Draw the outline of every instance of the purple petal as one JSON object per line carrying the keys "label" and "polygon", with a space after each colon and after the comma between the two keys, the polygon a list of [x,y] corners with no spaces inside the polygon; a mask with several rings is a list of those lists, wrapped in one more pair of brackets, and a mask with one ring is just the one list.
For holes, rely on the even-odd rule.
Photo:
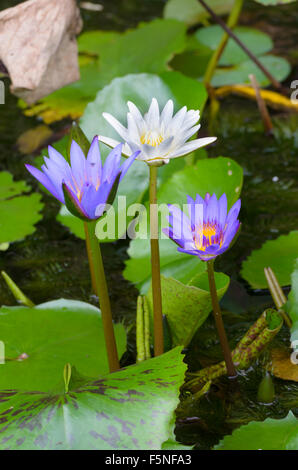
{"label": "purple petal", "polygon": [[82,187],[87,178],[86,177],[86,159],[84,154],[80,146],[73,140],[71,145],[70,154],[71,167],[73,176],[75,179],[79,188],[83,188]]}
{"label": "purple petal", "polygon": [[109,154],[104,164],[103,169],[102,178],[102,182],[109,181],[111,181],[119,171],[119,166],[121,157],[122,143],[121,143],[115,147]]}
{"label": "purple petal", "polygon": [[98,188],[101,182],[102,173],[102,169],[101,158],[98,140],[98,136],[95,136],[93,139],[89,149],[86,161],[86,168],[87,180],[92,183],[95,188]]}
{"label": "purple petal", "polygon": [[220,226],[220,227],[224,228],[227,215],[227,198],[225,192],[220,198],[218,202],[219,212],[218,223]]}
{"label": "purple petal", "polygon": [[120,168],[121,174],[120,181],[121,181],[134,161],[141,152],[139,151],[137,151],[134,153],[127,159],[125,161]]}
{"label": "purple petal", "polygon": [[204,221],[208,221],[212,223],[217,222],[218,222],[219,214],[217,197],[214,193],[208,201],[207,207],[206,210],[206,214],[204,214]]}
{"label": "purple petal", "polygon": [[25,164],[25,166],[30,173],[57,199],[61,202],[64,203],[64,196],[62,199],[60,194],[60,196],[59,196],[55,187],[49,177],[41,171],[29,164]]}
{"label": "purple petal", "polygon": [[226,224],[229,225],[230,223],[231,222],[237,219],[241,206],[241,201],[239,198],[234,205],[232,207],[229,212],[226,220]]}

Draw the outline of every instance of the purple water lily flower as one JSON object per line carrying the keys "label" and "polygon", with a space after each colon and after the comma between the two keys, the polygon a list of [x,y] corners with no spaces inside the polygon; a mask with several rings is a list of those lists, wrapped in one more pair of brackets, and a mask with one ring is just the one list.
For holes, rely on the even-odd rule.
{"label": "purple water lily flower", "polygon": [[102,164],[98,140],[98,136],[95,136],[92,142],[86,158],[80,146],[73,140],[71,145],[70,154],[70,165],[60,153],[50,146],[48,148],[49,158],[44,157],[44,163],[41,168],[42,171],[28,164],[25,165],[29,172],[57,199],[62,203],[66,205],[70,212],[76,216],[86,220],[95,220],[102,216],[105,209],[105,204],[112,204],[116,195],[118,185],[137,156],[140,152],[135,152],[120,166],[122,144],[119,145],[110,152],[103,166]]}
{"label": "purple water lily flower", "polygon": [[201,196],[197,195],[195,200],[188,196],[187,197],[188,216],[174,205],[168,205],[170,213],[168,220],[172,227],[163,229],[163,232],[175,242],[179,246],[178,251],[198,256],[201,260],[206,261],[210,260],[221,254],[227,250],[237,233],[240,227],[240,223],[237,217],[239,213],[241,205],[240,198],[227,212],[227,198],[224,193],[218,201],[215,194],[211,195],[207,193],[204,200]]}

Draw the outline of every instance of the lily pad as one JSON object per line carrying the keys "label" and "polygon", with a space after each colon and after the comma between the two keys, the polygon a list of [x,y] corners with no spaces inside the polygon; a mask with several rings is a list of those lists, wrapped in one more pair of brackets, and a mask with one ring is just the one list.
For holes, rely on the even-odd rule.
{"label": "lily pad", "polygon": [[[181,208],[187,203],[187,195],[195,197],[197,193],[204,197],[207,192],[214,193],[219,197],[225,192],[227,196],[229,208],[238,199],[242,188],[243,176],[242,168],[233,160],[223,157],[212,159],[199,160],[195,166],[187,166],[182,170],[176,173],[160,187],[158,194],[158,204],[179,204]],[[161,268],[162,274],[167,277],[172,277],[186,284],[198,273],[205,271],[205,263],[201,261],[195,256],[177,252],[177,245],[170,239],[162,237],[159,244],[160,248]],[[131,241],[128,251],[130,258],[125,264],[124,277],[135,284],[142,293],[146,293],[150,285],[151,279],[150,244],[149,235],[141,233],[144,239],[140,238]],[[167,221],[163,220],[160,225],[168,226]],[[147,230],[149,230],[149,223],[147,222]],[[160,230],[164,227],[160,226]]]}
{"label": "lily pad", "polygon": [[[7,307],[3,306],[0,310],[1,326],[1,339],[5,345],[5,364],[0,367],[3,372],[0,376],[0,389],[38,390],[44,392],[55,390],[60,381],[61,374],[65,364],[70,363],[75,365],[84,376],[93,377],[109,372],[106,354],[101,315],[100,310],[92,305],[78,301],[61,299],[41,304],[33,308],[23,307]],[[117,339],[118,353],[120,358],[126,348],[126,334],[122,324],[115,324],[115,334]]]}
{"label": "lily pad", "polygon": [[22,195],[22,193],[26,193],[32,189],[23,181],[14,182],[10,173],[6,172],[0,172],[0,243],[3,244],[18,241],[24,239],[27,235],[32,234],[35,230],[35,224],[43,217],[40,213],[43,207],[40,194],[35,193],[28,195]]}
{"label": "lily pad", "polygon": [[[254,74],[260,86],[267,86],[271,83],[268,79],[254,62],[249,60],[229,68],[217,68],[211,82],[212,86],[217,87],[228,85],[241,84],[250,84],[249,74]],[[272,55],[268,55],[259,57],[260,62],[265,66],[275,79],[281,82],[288,76],[291,70],[290,64],[288,63],[286,59]]]}
{"label": "lily pad", "polygon": [[187,204],[186,198],[187,194],[194,198],[199,193],[203,198],[208,191],[211,194],[215,193],[218,199],[225,192],[228,202],[228,207],[231,207],[239,197],[242,188],[243,180],[243,169],[233,160],[226,157],[218,157],[211,159],[205,159],[199,160],[195,166],[187,167],[179,172],[175,173],[160,189],[158,195],[158,202],[168,204],[179,204],[182,209],[183,204]]}
{"label": "lily pad", "polygon": [[[260,56],[270,51],[273,47],[273,43],[270,37],[265,33],[257,29],[241,26],[237,26],[233,31],[237,37],[241,40],[244,45],[248,47],[255,56]],[[224,33],[223,29],[218,25],[213,25],[204,28],[200,28],[194,35],[198,42],[206,47],[209,47],[212,51],[216,50]],[[240,46],[238,46],[234,40],[230,37],[218,64],[226,66],[239,64],[248,60],[247,55]]]}
{"label": "lily pad", "polygon": [[[193,25],[204,21],[211,16],[209,14],[205,9],[197,0],[183,0],[183,2],[180,0],[168,0],[165,6],[164,11],[164,18],[173,18],[184,22],[188,25]],[[223,15],[229,12],[233,6],[234,0],[227,0],[224,2],[221,0],[208,0],[208,5],[219,15]]]}
{"label": "lily pad", "polygon": [[298,231],[293,231],[286,235],[283,235],[274,240],[270,240],[265,242],[260,249],[252,251],[251,255],[243,262],[242,267],[241,274],[244,279],[248,281],[253,288],[268,288],[264,272],[264,267],[271,267],[275,274],[280,285],[283,286],[290,285],[291,281],[291,274],[293,271],[296,258],[298,258]]}
{"label": "lily pad", "polygon": [[69,392],[56,394],[36,392],[19,392],[15,390],[8,390],[0,392],[1,401],[0,406],[0,449],[37,450],[127,450],[161,449],[164,443],[174,442],[174,427],[175,417],[174,413],[179,401],[179,389],[183,382],[186,368],[180,348],[176,348],[161,356],[142,362],[80,386],[70,383]]}
{"label": "lily pad", "polygon": [[[198,328],[203,324],[211,311],[212,307],[207,273],[203,272],[192,279],[188,285],[186,285],[172,278],[161,277],[162,299],[163,313],[167,318],[171,333],[172,342],[173,346],[180,345],[187,346]],[[229,277],[222,273],[215,273],[215,280],[219,299],[221,299],[229,285]],[[152,285],[147,295],[151,312],[153,312],[152,295]]]}
{"label": "lily pad", "polygon": [[225,436],[223,440],[214,448],[217,450],[297,450],[298,446],[298,432],[297,419],[292,412],[290,412],[284,419],[273,419],[269,418],[262,422],[254,421],[235,430],[231,436]]}
{"label": "lily pad", "polygon": [[260,3],[266,6],[271,6],[282,5],[294,2],[298,0],[254,0],[258,3]]}

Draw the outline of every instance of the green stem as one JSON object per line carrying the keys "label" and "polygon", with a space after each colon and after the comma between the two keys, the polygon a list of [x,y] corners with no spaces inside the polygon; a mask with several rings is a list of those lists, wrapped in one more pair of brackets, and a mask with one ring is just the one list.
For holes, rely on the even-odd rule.
{"label": "green stem", "polygon": [[86,249],[88,258],[90,274],[92,287],[94,293],[99,296],[99,293],[97,292],[96,285],[94,267],[93,260],[91,254],[90,235],[89,236],[88,223],[84,222],[85,237],[86,245]]}
{"label": "green stem", "polygon": [[[218,63],[221,56],[225,48],[229,38],[229,34],[225,32],[222,37],[220,42],[217,48],[214,52],[208,64],[205,74],[204,79],[204,83],[207,88],[208,89]],[[235,0],[233,7],[231,11],[228,19],[227,24],[230,29],[234,28],[238,21],[239,16],[241,12],[243,4],[243,0]]]}
{"label": "green stem", "polygon": [[150,176],[149,194],[150,198],[150,233],[151,255],[152,281],[153,312],[154,328],[154,355],[157,356],[164,352],[163,326],[162,313],[162,300],[161,291],[160,268],[159,242],[158,238],[159,234],[158,225],[157,191],[157,167],[151,165],[149,166]]}
{"label": "green stem", "polygon": [[214,261],[210,259],[207,263],[208,278],[209,282],[211,298],[212,302],[213,312],[218,333],[223,354],[227,369],[228,375],[232,377],[237,375],[235,367],[233,363],[232,357],[225,330],[222,318],[221,311],[218,300],[215,281],[213,265]]}
{"label": "green stem", "polygon": [[90,256],[93,262],[94,270],[94,279],[97,292],[99,296],[99,300],[102,316],[103,327],[110,372],[116,371],[120,368],[115,337],[114,332],[110,302],[102,258],[100,246],[95,234],[95,228],[96,222],[91,222],[87,223],[87,226],[90,244]]}

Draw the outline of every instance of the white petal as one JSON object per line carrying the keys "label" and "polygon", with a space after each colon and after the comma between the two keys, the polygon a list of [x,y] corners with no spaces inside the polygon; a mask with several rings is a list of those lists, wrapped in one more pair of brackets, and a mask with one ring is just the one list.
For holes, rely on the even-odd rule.
{"label": "white petal", "polygon": [[200,114],[199,110],[189,110],[186,114],[186,115],[182,124],[181,128],[184,130],[196,124],[200,118]]}
{"label": "white petal", "polygon": [[164,107],[162,112],[161,115],[161,124],[163,124],[165,131],[166,129],[166,128],[169,124],[173,116],[174,105],[172,100],[168,100],[168,101]]}
{"label": "white petal", "polygon": [[173,118],[170,124],[169,131],[170,129],[171,134],[175,135],[176,132],[180,132],[181,126],[185,118],[186,113],[187,111],[187,107],[185,106],[179,110]]}
{"label": "white petal", "polygon": [[163,141],[162,143],[155,147],[158,155],[164,157],[169,153],[169,151],[174,139],[174,136],[171,136]]}
{"label": "white petal", "polygon": [[128,100],[127,104],[130,112],[133,117],[138,128],[141,134],[142,133],[143,133],[145,129],[145,122],[141,113],[135,104],[129,101]]}
{"label": "white petal", "polygon": [[140,130],[138,127],[132,114],[130,113],[131,112],[127,113],[128,135],[129,140],[136,142],[140,142]]}
{"label": "white petal", "polygon": [[152,98],[152,100],[148,111],[145,116],[145,120],[147,124],[150,129],[154,129],[159,128],[160,123],[159,106],[157,101],[156,98]]}
{"label": "white petal", "polygon": [[102,113],[103,117],[105,118],[124,140],[127,140],[128,135],[128,131],[127,130],[115,117],[108,113],[104,113],[106,112]]}
{"label": "white petal", "polygon": [[199,125],[195,125],[197,126],[192,127],[189,129],[180,133],[175,139],[174,145],[177,146],[181,146],[192,136],[196,133],[197,133],[201,126]]}
{"label": "white petal", "polygon": [[206,138],[196,139],[186,143],[171,154],[168,156],[171,158],[176,158],[187,154],[199,148],[210,144],[216,140],[216,137],[208,137]]}
{"label": "white petal", "polygon": [[[102,136],[99,135],[98,137],[99,141],[103,142],[103,143],[112,148],[114,148],[122,142],[117,141],[114,139],[108,137]],[[126,156],[130,156],[132,153],[132,152],[129,146],[125,143],[122,148],[122,154]]]}

